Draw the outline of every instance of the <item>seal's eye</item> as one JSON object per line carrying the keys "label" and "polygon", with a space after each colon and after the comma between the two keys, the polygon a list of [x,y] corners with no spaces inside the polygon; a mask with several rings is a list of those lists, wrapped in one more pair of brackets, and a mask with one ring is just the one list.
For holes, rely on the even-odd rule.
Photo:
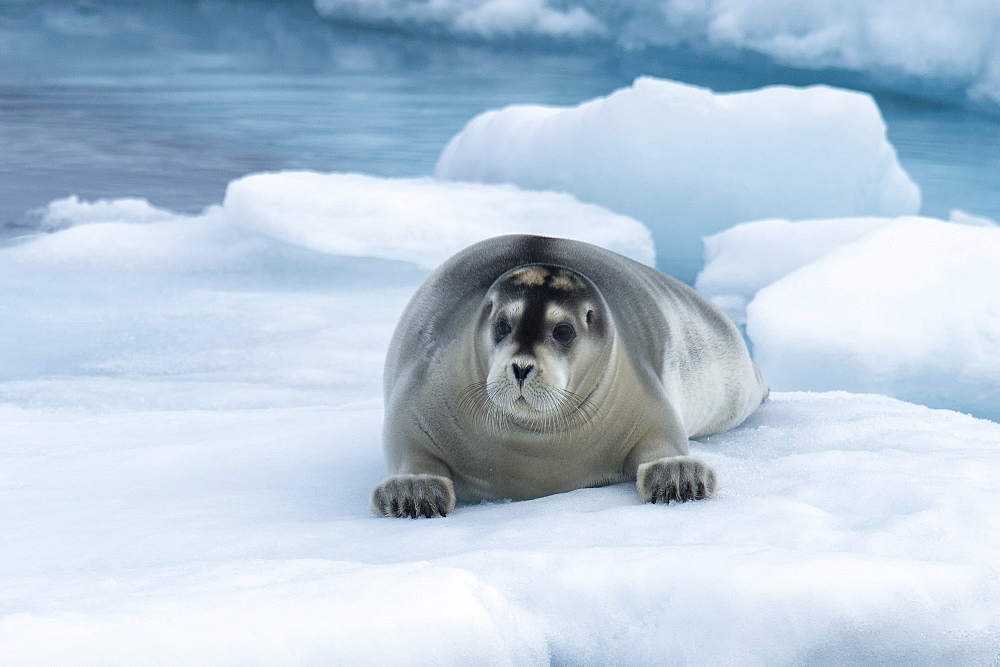
{"label": "seal's eye", "polygon": [[502,319],[498,319],[495,325],[495,334],[498,341],[503,339],[510,333],[512,329],[510,325],[507,320],[500,318]]}
{"label": "seal's eye", "polygon": [[568,345],[576,336],[574,328],[570,325],[565,323],[561,323],[554,328],[552,334],[554,339],[558,342],[564,345]]}

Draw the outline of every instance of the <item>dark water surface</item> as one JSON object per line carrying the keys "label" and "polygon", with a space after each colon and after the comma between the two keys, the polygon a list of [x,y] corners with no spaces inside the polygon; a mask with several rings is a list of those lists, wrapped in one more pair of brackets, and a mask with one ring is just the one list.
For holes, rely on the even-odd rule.
{"label": "dark water surface", "polygon": [[[743,69],[669,52],[629,53],[596,45],[476,44],[439,41],[325,23],[307,2],[176,2],[159,4],[42,2],[0,5],[0,225],[17,226],[32,222],[27,212],[71,194],[87,199],[135,196],[176,211],[193,212],[221,200],[228,181],[251,172],[296,168],[402,176],[428,175],[445,144],[474,114],[515,103],[576,104],[629,84],[645,73],[729,91],[776,83],[857,83],[836,74],[794,71],[749,63]],[[1000,220],[1000,118],[935,103],[876,94],[902,163],[924,191],[924,213],[945,218],[953,208]]]}

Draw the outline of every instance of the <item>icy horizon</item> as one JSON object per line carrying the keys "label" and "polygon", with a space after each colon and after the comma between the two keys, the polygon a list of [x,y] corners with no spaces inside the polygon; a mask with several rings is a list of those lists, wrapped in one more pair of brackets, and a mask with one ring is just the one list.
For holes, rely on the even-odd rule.
{"label": "icy horizon", "polygon": [[[0,123],[0,174],[9,191],[0,200],[0,227],[24,225],[27,212],[74,193],[85,199],[144,197],[159,206],[190,214],[221,200],[227,182],[254,172],[290,169],[355,172],[383,176],[428,176],[445,144],[475,115],[511,104],[574,105],[606,95],[646,74],[729,93],[773,85],[807,86],[821,84],[869,92],[875,98],[902,165],[924,192],[922,214],[945,219],[953,208],[1000,219],[996,148],[1000,135],[994,114],[970,110],[964,89],[930,75],[896,87],[844,69],[800,70],[745,51],[650,47],[628,50],[614,44],[544,39],[465,39],[450,31],[427,30],[416,24],[382,30],[356,21],[321,18],[309,0],[288,3],[224,0],[155,3],[51,1],[0,3],[0,76],[5,82]],[[386,11],[406,3],[385,3]],[[357,5],[372,11],[377,2]]]}
{"label": "icy horizon", "polygon": [[604,43],[629,51],[660,48],[689,50],[701,56],[744,65],[750,56],[763,57],[768,64],[807,70],[838,70],[865,75],[871,84],[918,96],[957,97],[966,103],[999,110],[1000,101],[1000,6],[989,0],[972,0],[958,4],[944,0],[934,0],[915,7],[903,0],[877,2],[828,0],[795,5],[780,0],[726,1],[631,0],[617,3],[606,0],[447,0],[431,3],[408,0],[380,0],[371,3],[352,0],[314,0],[317,12],[330,19],[374,27],[399,29],[429,38],[451,37],[499,41],[528,38],[566,43]]}
{"label": "icy horizon", "polygon": [[[888,92],[1000,114],[1000,6],[989,0],[930,0],[915,8],[903,0],[872,2],[827,0],[789,5],[781,0],[727,1],[633,0],[614,2],[606,0],[373,0],[300,0],[294,3],[217,1],[139,6],[117,0],[97,0],[83,4],[61,1],[39,3],[5,0],[0,5],[0,53],[19,68],[31,73],[43,65],[30,57],[37,51],[49,51],[72,70],[102,50],[130,52],[131,68],[163,75],[156,53],[177,51],[178,65],[208,72],[221,66],[259,67],[316,70],[317,62],[332,55],[345,67],[370,66],[370,55],[352,50],[365,41],[361,35],[331,34],[323,26],[356,27],[391,43],[401,34],[426,43],[481,44],[546,53],[604,51],[613,60],[648,59],[648,63],[679,61],[696,70],[708,63],[749,73],[786,72],[778,77],[794,82],[824,83],[873,92]],[[221,47],[239,54],[238,58],[215,52]]]}

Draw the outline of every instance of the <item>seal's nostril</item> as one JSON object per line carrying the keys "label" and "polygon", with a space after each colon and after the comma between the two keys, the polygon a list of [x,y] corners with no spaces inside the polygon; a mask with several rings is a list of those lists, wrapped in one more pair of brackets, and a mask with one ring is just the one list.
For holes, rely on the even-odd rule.
{"label": "seal's nostril", "polygon": [[512,362],[511,367],[515,378],[519,384],[523,384],[528,375],[533,368],[533,365],[520,366],[520,365]]}

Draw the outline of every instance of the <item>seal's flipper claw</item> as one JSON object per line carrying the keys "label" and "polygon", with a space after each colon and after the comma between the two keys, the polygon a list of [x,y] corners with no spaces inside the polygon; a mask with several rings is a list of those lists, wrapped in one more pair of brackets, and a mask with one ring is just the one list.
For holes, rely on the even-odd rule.
{"label": "seal's flipper claw", "polygon": [[643,502],[657,503],[682,502],[708,498],[714,495],[717,485],[717,479],[714,470],[699,459],[685,456],[663,458],[640,465],[637,471],[637,490]]}
{"label": "seal's flipper claw", "polygon": [[378,516],[389,517],[430,518],[449,515],[455,508],[455,494],[451,480],[443,476],[424,474],[403,474],[390,477],[377,485],[372,494],[370,506],[372,512]]}

